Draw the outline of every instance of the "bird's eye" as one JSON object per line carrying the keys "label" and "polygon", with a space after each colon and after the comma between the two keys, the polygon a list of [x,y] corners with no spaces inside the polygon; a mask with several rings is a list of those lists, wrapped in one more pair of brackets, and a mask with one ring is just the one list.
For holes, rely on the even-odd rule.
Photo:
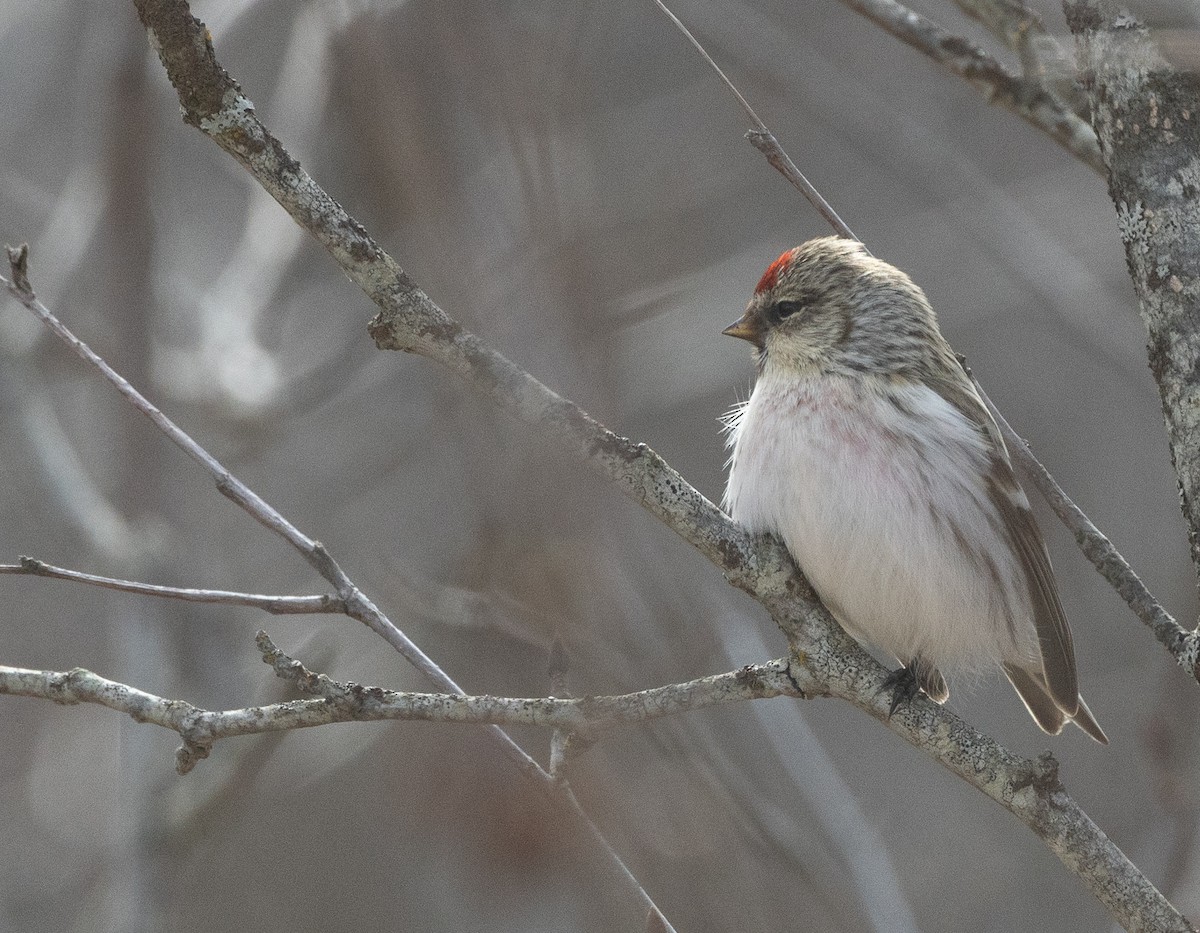
{"label": "bird's eye", "polygon": [[774,307],[775,316],[780,320],[787,318],[799,312],[803,309],[803,303],[791,300],[785,300],[777,303]]}

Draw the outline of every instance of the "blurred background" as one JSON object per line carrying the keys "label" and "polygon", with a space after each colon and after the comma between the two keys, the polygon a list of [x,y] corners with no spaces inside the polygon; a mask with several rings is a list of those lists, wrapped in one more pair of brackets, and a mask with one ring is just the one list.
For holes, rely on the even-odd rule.
{"label": "blurred background", "polygon": [[[74,330],[303,531],[323,541],[357,583],[471,693],[546,695],[549,645],[563,641],[576,694],[632,691],[782,656],[786,645],[763,611],[692,550],[608,485],[422,359],[377,351],[364,330],[374,308],[226,155],[180,120],[177,101],[129,2],[0,2],[0,237],[31,244],[33,287]],[[745,119],[712,73],[650,2],[210,0],[193,6],[212,31],[219,57],[284,144],[451,315],[617,431],[650,444],[714,501],[722,494],[724,453],[716,419],[750,388],[749,351],[719,331],[739,314],[763,268],[783,250],[829,230],[743,138]],[[0,697],[0,931],[216,930],[605,931],[644,929],[644,917],[589,842],[470,725],[347,725],[224,742],[189,776],[174,773],[175,735],[103,709]],[[675,5],[799,163],[876,254],[906,269],[929,294],[947,335],[1019,432],[1185,626],[1196,617],[1195,583],[1141,327],[1104,181],[1039,133],[833,0],[679,0]],[[800,928],[813,931],[1094,931],[1111,925],[1103,909],[1023,825],[872,720],[836,701],[777,700],[691,714],[615,733],[574,763],[571,778],[586,808],[680,932]],[[199,470],[10,299],[0,305],[0,562],[25,554],[68,567],[165,584],[289,594],[326,589],[297,555],[220,496]],[[1053,748],[1067,789],[1181,910],[1199,912],[1196,691],[1047,513],[1043,518],[1075,634],[1083,690],[1113,743],[1102,749],[1075,729],[1054,740],[1038,732],[1005,681],[958,684],[951,707],[1025,756]],[[411,690],[426,684],[375,636],[344,618],[290,617],[136,597],[40,579],[4,576],[0,661],[33,669],[77,667],[208,708],[241,707],[289,696],[254,651],[253,632],[264,626],[284,650],[336,678]],[[1013,61],[947,1],[916,7]],[[516,736],[545,763],[550,735],[533,729]],[[1046,26],[1065,33],[1057,2],[1046,0]]]}

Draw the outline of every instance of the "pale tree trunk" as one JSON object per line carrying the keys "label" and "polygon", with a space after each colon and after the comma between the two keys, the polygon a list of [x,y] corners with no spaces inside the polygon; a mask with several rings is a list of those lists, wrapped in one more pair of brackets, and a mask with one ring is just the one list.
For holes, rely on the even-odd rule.
{"label": "pale tree trunk", "polygon": [[1200,571],[1200,156],[1200,77],[1194,69],[1197,63],[1177,54],[1178,38],[1189,26],[1189,11],[1164,9],[1162,3],[1131,11],[1113,2],[1064,3],[1068,24],[1077,41],[1080,68],[1090,99],[1093,123],[1101,148],[1130,273],[1148,336],[1148,361],[1160,391],[1173,465],[1177,474],[1194,566]]}

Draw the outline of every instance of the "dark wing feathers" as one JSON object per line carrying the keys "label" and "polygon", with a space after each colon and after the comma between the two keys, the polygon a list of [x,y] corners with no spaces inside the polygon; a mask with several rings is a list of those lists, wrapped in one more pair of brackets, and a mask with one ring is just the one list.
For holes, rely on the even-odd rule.
{"label": "dark wing feathers", "polygon": [[1028,671],[1010,664],[1004,664],[1003,669],[1010,682],[1024,703],[1027,709],[1042,730],[1051,735],[1058,735],[1062,730],[1066,717],[1042,684],[1037,681]]}
{"label": "dark wing feathers", "polygon": [[1064,723],[1068,718],[1097,742],[1107,745],[1108,739],[1082,698],[1078,697],[1078,709],[1074,717],[1067,717],[1050,695],[1044,682],[1034,673],[1006,663],[1004,670],[1010,682],[1039,726],[1044,731],[1055,736],[1060,733]]}
{"label": "dark wing feathers", "polygon": [[1073,722],[1095,740],[1104,745],[1110,744],[1107,737],[1089,709],[1081,695],[1078,700],[1079,704],[1079,710],[1073,718]]}
{"label": "dark wing feathers", "polygon": [[[1072,638],[1058,594],[1046,546],[1025,496],[1016,480],[1005,444],[998,427],[957,362],[945,376],[931,381],[931,387],[986,435],[992,449],[992,459],[988,481],[989,496],[1002,520],[1011,544],[1025,571],[1034,611],[1034,621],[1042,659],[1040,716],[1036,700],[1033,704],[1009,671],[1009,678],[1037,721],[1046,731],[1056,734],[1064,718],[1075,717],[1081,708]],[[1054,717],[1045,707],[1050,698],[1059,710],[1057,728],[1047,728],[1054,723]],[[1030,678],[1035,674],[1021,671]]]}
{"label": "dark wing feathers", "polygon": [[1034,620],[1041,653],[1044,679],[1054,700],[1068,716],[1074,716],[1078,709],[1079,690],[1074,657],[1073,640],[1057,590],[1046,547],[1029,508],[1009,466],[997,456],[993,461],[992,474],[989,478],[989,493],[992,501],[1003,518],[1008,534],[1026,572],[1034,609]]}

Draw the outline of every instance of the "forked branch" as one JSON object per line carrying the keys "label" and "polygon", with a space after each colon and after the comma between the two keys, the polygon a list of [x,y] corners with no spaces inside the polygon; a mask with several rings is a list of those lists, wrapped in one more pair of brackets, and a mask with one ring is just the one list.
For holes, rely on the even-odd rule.
{"label": "forked branch", "polygon": [[503,697],[401,692],[335,681],[306,669],[301,663],[280,651],[262,630],[256,640],[264,661],[311,699],[224,711],[205,710],[183,701],[160,697],[80,668],[61,672],[30,670],[0,665],[0,694],[41,698],[68,705],[91,702],[127,714],[138,722],[154,724],[177,732],[184,741],[176,756],[178,772],[186,773],[208,754],[219,739],[348,722],[413,721],[549,727],[589,740],[603,730],[728,703],[782,696],[804,697],[786,657],[722,674],[618,696],[601,696],[576,699]]}
{"label": "forked branch", "polygon": [[[369,329],[379,347],[414,352],[441,363],[503,409],[531,423],[606,476],[724,570],[729,581],[757,597],[791,640],[798,660],[816,682],[887,722],[886,701],[878,694],[885,673],[828,616],[778,541],[751,538],[647,447],[618,436],[504,358],[439,308],[346,211],[314,182],[256,116],[250,101],[217,63],[210,38],[181,0],[134,0],[183,106],[185,121],[198,128],[238,160],[302,227],[309,230],[380,309]],[[1023,761],[933,703],[918,701],[891,719],[888,725],[1007,808],[1033,828],[1128,929],[1189,930],[1190,926],[1069,798],[1057,782],[1052,767]]]}

